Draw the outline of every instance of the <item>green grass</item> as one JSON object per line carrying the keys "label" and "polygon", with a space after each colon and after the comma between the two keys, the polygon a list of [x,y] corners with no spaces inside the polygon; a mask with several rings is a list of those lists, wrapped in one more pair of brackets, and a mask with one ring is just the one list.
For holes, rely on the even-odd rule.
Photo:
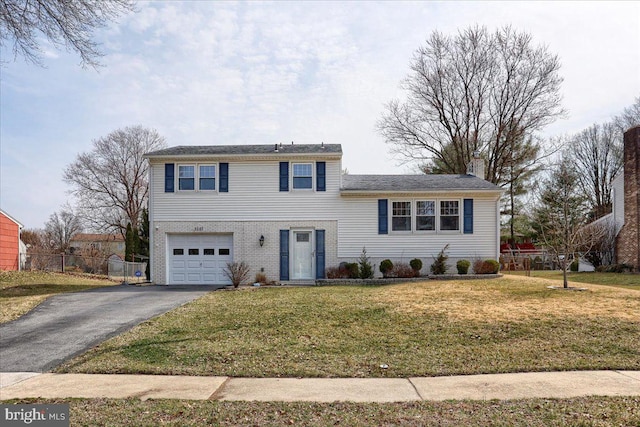
{"label": "green grass", "polygon": [[116,285],[116,282],[93,276],[65,274],[37,271],[0,271],[0,324],[16,319],[25,314],[49,297],[56,294],[70,292],[75,292],[91,288]]}
{"label": "green grass", "polygon": [[553,281],[515,276],[509,276],[498,280],[427,282],[371,287],[267,288],[212,292],[196,301],[145,323],[122,335],[109,340],[59,368],[59,372],[174,374],[181,375],[224,375],[238,377],[400,377],[533,371],[608,369],[640,370],[640,293],[625,289],[595,286],[585,292],[554,291],[546,288]]}
{"label": "green grass", "polygon": [[640,425],[640,397],[585,397],[570,399],[535,399],[504,401],[461,401],[394,403],[309,403],[192,401],[154,400],[141,401],[137,399],[119,400],[111,399],[75,400],[19,400],[10,403],[70,403],[70,414],[71,426],[171,426],[198,427],[207,425],[224,426],[336,426],[422,426],[429,425],[452,426],[470,425],[477,426],[635,426]]}
{"label": "green grass", "polygon": [[[620,287],[629,289],[640,290],[640,274],[630,273],[609,273],[587,272],[567,272],[568,281],[577,283],[601,285]],[[563,275],[561,271],[542,271],[534,270],[530,272],[531,277],[537,277],[563,281]],[[525,271],[504,271],[505,274],[520,275],[526,275]]]}

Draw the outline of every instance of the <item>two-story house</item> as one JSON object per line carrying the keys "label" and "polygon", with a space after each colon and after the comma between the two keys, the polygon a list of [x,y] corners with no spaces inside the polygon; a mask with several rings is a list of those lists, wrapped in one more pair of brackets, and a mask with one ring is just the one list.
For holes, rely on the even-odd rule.
{"label": "two-story house", "polygon": [[[435,255],[447,244],[451,264],[460,259],[497,258],[499,253],[499,200],[502,189],[472,174],[458,175],[342,175],[342,147],[336,144],[298,145],[271,145],[203,146],[178,146],[145,154],[150,166],[151,280],[158,284],[229,284],[224,271],[228,262],[243,261],[250,266],[252,275],[261,271],[270,280],[285,282],[308,282],[325,277],[325,269],[343,262],[355,262],[365,247],[372,262],[378,264],[385,258],[408,263],[412,258],[422,258],[426,272]],[[481,160],[477,159],[473,169],[482,172]]]}

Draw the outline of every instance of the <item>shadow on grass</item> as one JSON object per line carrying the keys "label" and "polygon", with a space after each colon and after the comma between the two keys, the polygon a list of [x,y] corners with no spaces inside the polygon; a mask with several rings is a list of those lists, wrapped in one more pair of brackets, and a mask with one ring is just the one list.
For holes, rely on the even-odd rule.
{"label": "shadow on grass", "polygon": [[109,286],[107,285],[93,285],[89,284],[83,285],[55,284],[29,284],[27,285],[19,285],[5,288],[0,290],[0,298],[12,298],[26,296],[36,296],[79,291],[92,288],[104,286]]}

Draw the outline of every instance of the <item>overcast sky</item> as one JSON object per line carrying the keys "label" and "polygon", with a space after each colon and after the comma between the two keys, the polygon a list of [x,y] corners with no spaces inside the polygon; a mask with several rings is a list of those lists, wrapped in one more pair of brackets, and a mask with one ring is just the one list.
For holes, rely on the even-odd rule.
{"label": "overcast sky", "polygon": [[411,170],[395,161],[374,126],[390,99],[403,96],[398,84],[407,74],[412,54],[435,29],[453,35],[457,30],[477,23],[493,30],[506,24],[532,35],[534,44],[544,44],[561,59],[563,105],[569,115],[544,129],[547,137],[573,133],[618,114],[640,95],[640,2],[308,2],[170,2],[140,2],[139,11],[98,32],[95,39],[103,45],[105,67],[98,70],[80,68],[78,55],[45,47],[45,68],[12,59],[9,51],[2,51],[1,85],[0,108],[0,207],[29,228],[39,228],[67,200],[69,187],[62,181],[63,170],[79,153],[91,150],[92,141],[118,128],[137,124],[156,129],[172,145],[304,143],[341,143],[344,151],[343,166],[351,173],[406,173]]}

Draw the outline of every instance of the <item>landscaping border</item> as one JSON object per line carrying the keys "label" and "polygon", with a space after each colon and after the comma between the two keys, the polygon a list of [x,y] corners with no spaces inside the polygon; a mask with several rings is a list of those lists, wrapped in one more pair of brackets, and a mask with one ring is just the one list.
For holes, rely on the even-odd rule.
{"label": "landscaping border", "polygon": [[470,274],[462,275],[456,274],[434,275],[423,276],[412,278],[385,278],[363,279],[317,279],[314,283],[318,286],[341,285],[382,285],[403,283],[418,282],[428,280],[470,280],[495,279],[503,277],[503,274],[497,273],[499,274]]}

